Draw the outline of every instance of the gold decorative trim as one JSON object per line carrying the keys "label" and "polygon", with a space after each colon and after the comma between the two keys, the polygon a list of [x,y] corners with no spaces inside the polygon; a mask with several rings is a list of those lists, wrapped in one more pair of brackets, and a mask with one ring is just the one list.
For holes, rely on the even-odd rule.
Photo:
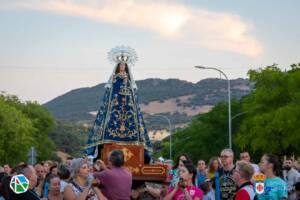
{"label": "gold decorative trim", "polygon": [[124,166],[126,168],[132,173],[137,174],[141,171],[140,170],[138,167]]}
{"label": "gold decorative trim", "polygon": [[[142,166],[141,172],[144,174],[153,174],[153,175],[157,174],[164,175],[166,172],[164,167],[160,167],[154,166],[156,167],[152,166],[151,167],[149,166],[144,166],[143,168]],[[160,173],[158,172],[154,172],[154,170],[159,170],[160,168],[161,172]],[[145,172],[145,170],[151,170],[151,172]]]}
{"label": "gold decorative trim", "polygon": [[[147,148],[143,142],[136,142],[138,141],[131,142],[127,141],[129,142],[123,142],[112,140],[106,140],[105,142],[103,141],[99,141],[99,142],[86,145],[85,146],[84,148],[87,148],[85,149],[89,148],[94,147],[98,145],[107,144],[113,143],[117,145],[140,145],[144,146],[145,149],[149,151],[151,150]],[[152,150],[151,151],[152,153]]]}

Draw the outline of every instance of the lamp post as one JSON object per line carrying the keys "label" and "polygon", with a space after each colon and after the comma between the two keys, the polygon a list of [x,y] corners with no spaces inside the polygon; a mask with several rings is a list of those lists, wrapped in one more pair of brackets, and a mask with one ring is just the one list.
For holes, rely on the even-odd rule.
{"label": "lamp post", "polygon": [[257,106],[253,108],[248,110],[249,111],[246,111],[238,113],[231,118],[231,121],[237,117],[241,116],[248,113],[253,112],[255,109],[260,108],[263,106]]}
{"label": "lamp post", "polygon": [[170,134],[169,141],[170,145],[169,146],[169,159],[172,159],[172,129],[171,122],[169,118],[163,115],[157,114],[150,114],[153,116],[158,116],[163,118],[166,119],[169,125],[169,130]]}
{"label": "lamp post", "polygon": [[212,67],[199,66],[195,66],[195,68],[202,69],[206,69],[215,70],[219,72],[227,79],[228,85],[228,118],[229,140],[229,148],[232,149],[232,136],[231,119],[231,96],[230,83],[230,79],[228,79],[227,75],[222,71],[219,69]]}
{"label": "lamp post", "polygon": [[246,111],[244,112],[242,112],[235,115],[231,118],[231,121],[236,118],[243,115],[249,113]]}

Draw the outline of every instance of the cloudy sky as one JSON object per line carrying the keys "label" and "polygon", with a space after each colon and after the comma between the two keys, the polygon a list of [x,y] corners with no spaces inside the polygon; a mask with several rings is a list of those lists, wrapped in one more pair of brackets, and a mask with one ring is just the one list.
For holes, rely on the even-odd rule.
{"label": "cloudy sky", "polygon": [[136,80],[148,78],[178,78],[194,82],[210,77],[219,77],[218,72],[194,69],[193,65],[202,65],[219,68],[225,72],[229,78],[247,77],[247,70],[277,63],[284,69],[291,64],[300,62],[299,50],[300,38],[299,13],[300,1],[292,0],[245,0],[241,1],[231,0],[171,0],[167,1],[159,0],[65,0],[0,0],[0,91],[17,95],[23,100],[36,100],[40,103],[44,103],[75,88],[93,86],[99,83],[106,82],[112,71],[112,66],[107,59],[107,52],[117,45],[129,45],[135,49],[139,57],[139,61],[133,69],[133,73]]}

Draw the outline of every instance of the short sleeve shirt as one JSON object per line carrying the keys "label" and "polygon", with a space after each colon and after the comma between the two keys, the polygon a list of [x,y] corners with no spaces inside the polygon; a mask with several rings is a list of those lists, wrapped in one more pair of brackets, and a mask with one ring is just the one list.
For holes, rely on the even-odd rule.
{"label": "short sleeve shirt", "polygon": [[264,181],[264,191],[262,194],[258,195],[258,199],[261,200],[280,200],[280,199],[285,197],[286,198],[288,197],[287,190],[287,186],[285,182],[280,178],[278,177],[274,177],[276,178],[269,178]]}
{"label": "short sleeve shirt", "polygon": [[[201,189],[200,189],[195,186],[187,186],[186,188],[193,199],[195,199],[197,197],[201,199],[202,199],[203,195],[203,193]],[[182,190],[183,189],[178,189],[173,198],[173,200],[185,200],[185,196]],[[169,187],[168,193],[171,193],[174,188],[172,186],[170,189]]]}

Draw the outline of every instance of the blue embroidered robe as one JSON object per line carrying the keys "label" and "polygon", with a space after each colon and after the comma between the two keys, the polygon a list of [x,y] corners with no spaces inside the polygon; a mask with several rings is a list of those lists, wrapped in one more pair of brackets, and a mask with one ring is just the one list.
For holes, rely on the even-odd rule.
{"label": "blue embroidered robe", "polygon": [[96,117],[93,128],[89,132],[89,137],[87,142],[86,151],[87,155],[95,155],[96,146],[101,145],[105,143],[109,143],[114,142],[121,144],[130,144],[134,145],[143,144],[147,152],[152,152],[152,145],[147,132],[141,111],[139,107],[136,92],[132,87],[129,79],[126,73],[122,74],[118,73],[120,74],[113,75],[112,85],[109,89],[108,87],[103,98],[103,105],[101,105]]}

